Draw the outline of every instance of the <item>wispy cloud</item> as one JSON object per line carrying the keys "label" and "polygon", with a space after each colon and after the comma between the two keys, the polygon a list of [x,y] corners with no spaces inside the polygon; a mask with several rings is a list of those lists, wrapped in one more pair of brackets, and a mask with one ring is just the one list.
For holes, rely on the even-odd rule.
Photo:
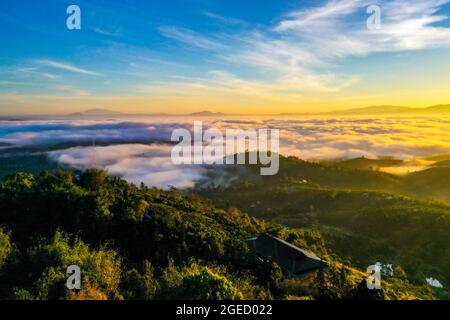
{"label": "wispy cloud", "polygon": [[[147,108],[156,111],[167,106],[182,108],[237,108],[283,108],[287,113],[295,108],[322,108],[331,109],[364,104],[394,103],[422,105],[440,102],[443,92],[448,100],[445,85],[448,81],[444,71],[435,85],[425,77],[418,77],[413,89],[410,78],[405,77],[405,64],[411,63],[415,72],[422,74],[432,74],[431,68],[419,69],[413,60],[426,59],[426,54],[417,56],[412,52],[435,48],[450,48],[449,18],[442,13],[448,10],[449,0],[322,0],[290,5],[291,10],[264,23],[259,20],[243,22],[221,12],[199,11],[205,21],[189,26],[190,19],[185,19],[178,25],[161,25],[155,30],[164,37],[183,45],[175,51],[163,51],[167,46],[153,46],[147,37],[133,38],[133,34],[142,28],[128,28],[126,43],[96,35],[112,36],[116,34],[113,27],[94,27],[90,33],[98,42],[81,48],[77,60],[65,60],[50,54],[39,60],[26,61],[13,68],[3,75],[2,81],[10,81],[9,93],[29,92],[27,105],[35,105],[42,97],[43,92],[27,91],[19,85],[13,86],[14,81],[25,81],[49,88],[45,98],[47,105],[69,105],[71,101],[63,101],[59,91],[55,93],[50,89],[75,93],[76,88],[55,88],[55,79],[76,75],[91,76],[105,76],[102,82],[92,83],[92,91],[104,94],[71,102],[80,105],[99,103],[104,105],[119,104],[119,98],[125,99],[122,108],[134,108],[138,99],[142,109]],[[379,70],[375,70],[369,57],[382,52],[383,61],[392,62],[389,57],[410,54],[410,58],[396,59],[394,68],[400,73],[388,78]],[[381,7],[382,23],[380,30],[367,30],[367,6],[377,3]],[[81,62],[86,56],[101,65],[108,60],[110,68],[97,69]],[[418,89],[426,86],[426,93],[420,101],[416,100]],[[444,50],[430,67],[436,67],[445,57]],[[127,94],[136,88],[140,95],[131,97]],[[107,88],[115,94],[105,99]],[[188,51],[190,61],[186,62],[184,50]],[[82,89],[85,84],[69,83]],[[171,74],[185,77],[170,78]],[[192,99],[188,101],[182,100],[185,96]],[[9,101],[0,101],[6,106]]]}
{"label": "wispy cloud", "polygon": [[99,73],[89,70],[78,67],[71,64],[66,63],[57,61],[49,60],[37,60],[36,63],[41,66],[44,66],[57,69],[66,71],[78,74],[87,75],[97,76],[100,75]]}
{"label": "wispy cloud", "polygon": [[121,32],[117,31],[112,31],[106,30],[102,28],[97,27],[93,29],[94,32],[101,35],[111,37],[116,37],[121,36]]}
{"label": "wispy cloud", "polygon": [[[238,94],[244,92],[238,86],[252,87],[248,92],[258,92],[262,90],[269,92],[305,94],[317,92],[330,93],[338,92],[359,82],[361,77],[357,74],[339,73],[339,67],[344,58],[368,56],[375,53],[400,53],[433,48],[450,48],[450,27],[435,25],[449,19],[438,13],[450,0],[400,0],[396,1],[384,0],[377,1],[382,13],[382,24],[380,29],[370,31],[365,23],[369,17],[366,11],[369,5],[375,4],[372,0],[328,0],[312,8],[294,10],[285,14],[275,25],[259,26],[252,31],[244,30],[225,36],[218,34],[214,36],[214,41],[199,35],[190,30],[171,27],[160,28],[161,33],[166,36],[199,48],[211,50],[226,46],[228,50],[218,50],[213,58],[228,62],[234,66],[250,68],[254,80],[244,79],[237,74],[220,78],[224,88],[234,88]],[[194,81],[191,86],[212,88],[217,79],[217,73],[210,72],[208,81]],[[228,19],[212,13],[205,13],[209,17],[225,23]]]}
{"label": "wispy cloud", "polygon": [[51,73],[39,71],[39,68],[35,67],[29,67],[27,68],[20,68],[16,70],[17,72],[27,74],[36,75],[44,77],[50,79],[55,79],[59,78],[59,76]]}
{"label": "wispy cloud", "polygon": [[225,47],[225,45],[219,42],[205,37],[191,30],[183,28],[172,27],[168,26],[164,26],[159,28],[159,32],[164,36],[168,38],[171,38],[194,47],[197,47],[203,49],[211,50],[215,50],[220,49]]}
{"label": "wispy cloud", "polygon": [[149,94],[156,97],[162,97],[170,95],[173,97],[187,98],[192,97],[215,97],[229,100],[237,97],[255,99],[263,101],[283,102],[282,101],[302,98],[305,91],[312,92],[335,92],[344,87],[352,84],[352,79],[338,81],[331,75],[303,75],[303,79],[293,78],[283,78],[275,79],[271,82],[267,81],[247,79],[243,79],[234,74],[228,72],[224,70],[211,70],[205,77],[201,78],[177,76],[173,76],[174,81],[166,83],[152,83],[135,87],[135,92],[142,94]]}
{"label": "wispy cloud", "polygon": [[227,17],[215,13],[209,12],[205,12],[205,16],[206,16],[222,24],[235,25],[244,25],[246,24],[245,21],[238,19]]}
{"label": "wispy cloud", "polygon": [[[284,32],[290,30],[306,30],[310,32],[317,32],[324,29],[324,26],[330,26],[335,24],[339,18],[355,13],[357,10],[367,6],[371,3],[366,0],[333,0],[325,2],[324,5],[316,7],[312,9],[305,9],[288,13],[285,18],[273,29],[278,32]],[[317,29],[308,29],[313,26]]]}
{"label": "wispy cloud", "polygon": [[64,84],[59,84],[54,87],[56,90],[68,93],[75,96],[90,96],[91,94],[89,91],[72,86]]}
{"label": "wispy cloud", "polygon": [[350,56],[361,56],[379,52],[390,52],[418,50],[432,48],[450,48],[450,28],[442,26],[436,26],[436,23],[448,20],[448,17],[438,13],[450,0],[432,0],[428,1],[416,0],[401,0],[395,1],[381,0],[377,2],[380,7],[382,19],[380,29],[370,30],[366,27],[366,20],[363,18],[367,8],[374,1],[366,0],[330,0],[322,6],[311,9],[296,11],[289,14],[275,26],[274,31],[282,35],[288,36],[313,52],[322,59],[344,58]]}

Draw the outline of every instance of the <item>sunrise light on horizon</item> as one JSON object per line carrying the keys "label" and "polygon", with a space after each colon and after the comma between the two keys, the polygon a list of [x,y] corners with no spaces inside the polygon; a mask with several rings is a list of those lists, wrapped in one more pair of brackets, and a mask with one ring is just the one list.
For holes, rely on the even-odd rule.
{"label": "sunrise light on horizon", "polygon": [[[377,1],[381,18],[379,28],[368,28],[367,22],[371,15],[366,9],[374,2],[363,0],[294,1],[272,1],[261,6],[259,1],[180,1],[159,2],[137,1],[76,1],[80,9],[81,30],[69,30],[66,26],[68,1],[29,2],[20,0],[0,3],[0,27],[3,31],[0,52],[0,114],[63,114],[95,108],[102,108],[131,113],[187,113],[208,110],[214,112],[259,114],[315,112],[379,105],[421,107],[450,103],[450,39],[449,0],[431,0]],[[174,5],[183,10],[173,10]]]}

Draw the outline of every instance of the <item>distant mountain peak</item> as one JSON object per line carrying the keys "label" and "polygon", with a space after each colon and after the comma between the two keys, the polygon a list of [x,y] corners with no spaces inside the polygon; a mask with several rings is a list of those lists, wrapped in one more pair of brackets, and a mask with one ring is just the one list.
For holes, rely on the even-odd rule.
{"label": "distant mountain peak", "polygon": [[422,108],[416,108],[401,106],[384,105],[350,109],[341,111],[333,112],[340,114],[421,114],[444,113],[450,113],[450,105],[440,104],[442,105],[438,105]]}
{"label": "distant mountain peak", "polygon": [[122,113],[115,111],[113,111],[108,109],[98,108],[93,108],[95,109],[90,109],[80,112],[70,114],[70,116],[94,116],[113,115],[117,115]]}
{"label": "distant mountain peak", "polygon": [[225,115],[224,113],[218,112],[214,112],[203,110],[205,111],[197,112],[189,114],[191,116],[216,116]]}
{"label": "distant mountain peak", "polygon": [[340,113],[397,113],[410,112],[414,111],[414,109],[409,107],[400,106],[386,105],[381,105],[377,106],[371,106],[359,108],[355,108],[341,111],[337,111]]}

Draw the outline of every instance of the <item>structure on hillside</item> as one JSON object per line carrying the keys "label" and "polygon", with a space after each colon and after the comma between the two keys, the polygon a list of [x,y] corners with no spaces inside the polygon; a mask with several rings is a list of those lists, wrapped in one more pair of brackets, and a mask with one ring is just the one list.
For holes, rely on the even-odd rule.
{"label": "structure on hillside", "polygon": [[250,247],[258,258],[264,261],[268,260],[277,262],[284,271],[294,275],[304,275],[318,270],[327,266],[327,263],[311,253],[297,247],[285,241],[267,234],[264,234],[258,237],[252,238],[246,240]]}

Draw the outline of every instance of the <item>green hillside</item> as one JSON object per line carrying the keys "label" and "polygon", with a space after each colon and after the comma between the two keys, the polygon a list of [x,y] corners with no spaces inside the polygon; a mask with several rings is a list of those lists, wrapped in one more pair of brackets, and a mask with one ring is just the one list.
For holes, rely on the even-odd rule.
{"label": "green hillside", "polygon": [[50,160],[46,154],[16,154],[12,155],[6,155],[0,156],[0,180],[13,173],[25,171],[30,173],[37,174],[43,171],[48,170],[56,169],[58,165]]}
{"label": "green hillside", "polygon": [[335,162],[335,165],[340,167],[353,169],[364,170],[377,170],[384,167],[399,166],[405,162],[403,160],[391,159],[370,159],[363,157],[360,158],[348,159]]}
{"label": "green hillside", "polygon": [[[130,184],[119,178],[108,177],[106,173],[98,170],[89,170],[78,175],[68,171],[58,171],[37,176],[21,173],[7,177],[0,186],[0,299],[393,299],[434,299],[440,295],[428,287],[411,284],[401,272],[384,280],[382,291],[368,291],[365,284],[366,275],[331,251],[326,240],[316,228],[291,229],[246,215],[235,209],[225,210],[217,209],[207,201],[194,197],[185,197],[176,192],[168,192]],[[294,277],[283,273],[277,263],[255,259],[245,240],[263,233],[269,233],[316,254],[330,263],[328,268],[306,277]],[[66,269],[71,264],[79,265],[83,273],[81,291],[70,291],[65,287]]]}
{"label": "green hillside", "polygon": [[[256,217],[294,228],[311,228],[319,231],[326,241],[330,249],[351,263],[361,268],[377,261],[403,268],[409,280],[417,284],[423,284],[429,276],[437,279],[448,287],[450,283],[450,246],[450,206],[443,203],[426,201],[379,191],[367,191],[371,189],[401,190],[408,192],[402,178],[369,171],[344,170],[341,168],[309,163],[294,159],[282,159],[279,177],[258,177],[251,171],[256,169],[250,167],[246,174],[238,173],[244,178],[226,187],[199,187],[196,192],[211,199],[216,206],[223,208],[235,207]],[[426,190],[420,185],[419,176],[409,176],[417,182],[408,186],[411,193]],[[445,190],[449,175],[442,172],[435,177],[434,186],[442,180],[442,190]],[[422,172],[421,180],[433,179],[432,171]],[[374,182],[367,181],[374,177]],[[289,165],[285,167],[286,161]]]}
{"label": "green hillside", "polygon": [[[228,173],[251,181],[257,181],[264,184],[269,182],[274,183],[288,179],[292,181],[300,183],[306,180],[310,185],[314,184],[324,188],[363,191],[375,191],[407,196],[424,200],[434,200],[450,203],[450,166],[431,167],[425,170],[420,171],[401,176],[372,170],[363,170],[349,166],[352,163],[361,163],[361,158],[347,161],[347,167],[336,164],[328,164],[304,161],[295,157],[284,157],[280,156],[280,172],[275,176],[262,179],[259,175],[259,167],[255,166],[248,166],[245,172],[241,171],[238,173]],[[362,162],[367,164],[367,159]],[[233,167],[232,171],[237,169]]]}
{"label": "green hillside", "polygon": [[436,162],[431,166],[436,167],[446,167],[450,166],[450,160],[443,160],[441,161]]}

